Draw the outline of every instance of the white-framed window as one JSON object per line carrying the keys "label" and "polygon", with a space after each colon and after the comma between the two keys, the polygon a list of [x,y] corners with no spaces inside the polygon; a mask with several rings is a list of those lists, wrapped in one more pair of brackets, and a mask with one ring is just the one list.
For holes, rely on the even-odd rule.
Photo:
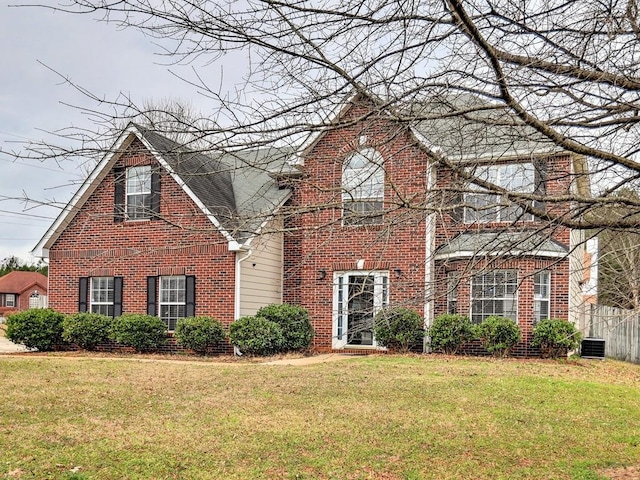
{"label": "white-framed window", "polygon": [[[469,188],[477,191],[464,193],[464,219],[465,223],[509,222],[522,221],[533,221],[533,215],[525,213],[521,207],[499,195],[492,193],[488,193],[482,188],[472,184]],[[488,182],[512,192],[523,193],[533,193],[535,189],[535,170],[533,162],[512,164],[482,166],[476,167],[474,174],[478,179]]]}
{"label": "white-framed window", "polygon": [[43,306],[43,302],[41,301],[41,297],[38,291],[35,291],[30,295],[29,300],[29,309],[40,308],[44,308]]}
{"label": "white-framed window", "polygon": [[389,295],[389,276],[387,271],[364,272],[360,271],[352,272],[335,272],[334,277],[334,310],[333,333],[333,348],[340,348],[354,346],[358,347],[365,346],[373,347],[377,346],[374,336],[373,327],[374,316],[378,311],[388,305]]}
{"label": "white-framed window", "polygon": [[6,294],[5,297],[5,306],[8,307],[15,307],[16,305],[16,298],[15,294]]}
{"label": "white-framed window", "polygon": [[550,271],[538,271],[534,276],[534,325],[541,321],[541,320],[548,319],[550,315],[550,301],[551,279]]}
{"label": "white-framed window", "polygon": [[381,223],[383,218],[384,198],[384,178],[383,157],[378,151],[372,148],[365,148],[353,153],[346,158],[343,165],[342,180],[342,197],[343,225],[365,225]]}
{"label": "white-framed window", "polygon": [[151,215],[151,193],[152,189],[151,170],[151,166],[142,166],[130,167],[126,169],[125,190],[126,213],[127,219],[131,220],[148,219]]}
{"label": "white-framed window", "polygon": [[114,313],[114,277],[92,277],[90,280],[90,312],[108,316],[113,317]]}
{"label": "white-framed window", "polygon": [[174,331],[178,320],[186,317],[186,276],[163,276],[159,278],[159,306],[160,318],[166,322],[168,331]]}
{"label": "white-framed window", "polygon": [[518,305],[517,294],[518,283],[516,270],[496,270],[475,275],[471,278],[471,319],[473,323],[481,323],[485,318],[495,315],[505,317],[517,321],[517,309]]}
{"label": "white-framed window", "polygon": [[447,313],[452,314],[457,314],[458,288],[459,281],[459,277],[458,273],[454,271],[447,272]]}

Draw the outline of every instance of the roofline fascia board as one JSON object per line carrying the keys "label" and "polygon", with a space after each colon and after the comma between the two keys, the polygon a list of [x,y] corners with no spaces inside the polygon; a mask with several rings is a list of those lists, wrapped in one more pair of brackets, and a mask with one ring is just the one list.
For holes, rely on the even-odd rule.
{"label": "roofline fascia board", "polygon": [[545,250],[533,251],[527,251],[512,250],[508,251],[461,251],[453,253],[436,253],[434,256],[434,260],[445,260],[461,258],[486,257],[496,257],[503,256],[516,257],[520,256],[533,257],[558,258],[565,258],[569,256],[569,252],[565,253]]}
{"label": "roofline fascia board", "polygon": [[[138,131],[131,122],[115,141],[113,145],[87,177],[83,183],[57,217],[30,253],[43,259],[46,251],[46,258],[48,258],[49,248],[52,242],[55,242],[59,236],[64,230],[69,225],[84,203],[97,187],[98,183],[98,179],[102,180],[109,171],[105,167],[119,158],[123,151],[133,140],[131,135],[136,135]],[[39,255],[36,251],[40,251],[43,253]]]}
{"label": "roofline fascia board", "polygon": [[232,252],[236,252],[245,251],[249,249],[245,245],[241,244],[235,240],[233,240],[228,242],[228,250]]}
{"label": "roofline fascia board", "polygon": [[301,144],[295,165],[304,165],[304,160],[306,156],[328,131],[330,126],[336,124],[339,120],[352,106],[351,102],[357,97],[358,92],[348,94],[343,102],[337,104],[322,120],[323,128],[316,132],[311,132]]}

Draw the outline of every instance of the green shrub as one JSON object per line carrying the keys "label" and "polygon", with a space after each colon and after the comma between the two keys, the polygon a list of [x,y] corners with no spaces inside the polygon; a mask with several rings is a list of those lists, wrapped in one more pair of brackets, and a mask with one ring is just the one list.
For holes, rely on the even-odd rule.
{"label": "green shrub", "polygon": [[63,340],[73,343],[86,350],[93,350],[98,344],[108,341],[113,319],[105,315],[84,312],[66,316],[63,321]]}
{"label": "green shrub", "polygon": [[279,325],[281,329],[284,338],[283,351],[300,351],[309,349],[314,335],[314,331],[307,310],[301,307],[287,304],[273,304],[261,308],[256,314],[256,317],[262,317]]}
{"label": "green shrub", "polygon": [[424,321],[421,315],[411,309],[399,307],[382,309],[378,312],[374,318],[374,334],[376,341],[379,345],[403,352],[409,351],[411,347],[420,344],[424,338]]}
{"label": "green shrub", "polygon": [[577,331],[574,325],[563,319],[544,319],[533,330],[533,338],[532,345],[540,348],[543,357],[552,358],[557,358],[561,356],[566,356],[569,350],[577,349],[582,339],[581,333]]}
{"label": "green shrub", "polygon": [[31,309],[11,314],[7,318],[7,324],[6,337],[13,342],[23,344],[29,348],[35,348],[41,351],[51,351],[63,344],[62,334],[63,330],[62,323],[65,316],[51,309]]}
{"label": "green shrub", "polygon": [[513,347],[520,341],[521,337],[519,326],[513,320],[498,316],[489,316],[482,323],[476,326],[475,330],[475,334],[487,351],[494,356],[504,357],[508,355]]}
{"label": "green shrub", "polygon": [[463,345],[474,337],[473,325],[467,316],[456,314],[442,314],[435,317],[431,326],[428,330],[431,348],[435,351],[441,351],[447,354],[456,354]]}
{"label": "green shrub", "polygon": [[179,344],[200,354],[205,354],[208,348],[222,343],[225,338],[225,332],[223,326],[218,320],[211,317],[190,317],[178,320],[175,332],[176,339]]}
{"label": "green shrub", "polygon": [[239,319],[232,323],[229,328],[229,335],[231,343],[240,350],[243,354],[252,355],[271,355],[282,351],[284,342],[284,337],[281,327],[277,324],[262,317],[255,317],[247,316]]}
{"label": "green shrub", "polygon": [[165,343],[167,338],[166,331],[167,327],[164,321],[157,317],[153,316],[138,314],[123,314],[122,316],[116,317],[113,321],[110,337],[121,345],[130,346],[138,351],[143,352],[154,350]]}

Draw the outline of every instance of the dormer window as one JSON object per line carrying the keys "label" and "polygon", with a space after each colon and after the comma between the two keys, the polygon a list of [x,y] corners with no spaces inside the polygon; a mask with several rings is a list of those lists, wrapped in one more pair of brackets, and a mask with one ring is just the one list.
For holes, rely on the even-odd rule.
{"label": "dormer window", "polygon": [[135,167],[130,167],[126,169],[126,215],[127,219],[132,220],[146,219],[150,218],[151,212],[151,166],[139,166]]}
{"label": "dormer window", "polygon": [[373,148],[365,148],[348,156],[343,164],[342,183],[342,193],[343,225],[363,225],[378,224],[382,222],[384,194],[384,172],[382,155]]}

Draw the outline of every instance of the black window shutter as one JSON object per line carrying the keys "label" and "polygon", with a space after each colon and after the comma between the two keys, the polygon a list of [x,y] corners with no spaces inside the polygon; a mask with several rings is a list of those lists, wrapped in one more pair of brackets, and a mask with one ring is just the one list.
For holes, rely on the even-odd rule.
{"label": "black window shutter", "polygon": [[122,305],[123,289],[123,277],[114,277],[114,306],[113,313],[114,317],[118,317],[118,316],[122,315],[123,311]]}
{"label": "black window shutter", "polygon": [[[537,159],[534,163],[535,174],[534,183],[535,187],[534,194],[537,196],[544,197],[546,194],[546,187],[548,175],[548,170],[547,159]],[[533,205],[535,209],[545,210],[545,202],[541,199],[535,201]]]}
{"label": "black window shutter", "polygon": [[125,218],[125,168],[113,168],[114,178],[114,222],[122,222]]}
{"label": "black window shutter", "polygon": [[152,215],[151,216],[152,219],[160,219],[160,172],[154,171],[151,176],[151,193],[150,206]]}
{"label": "black window shutter", "polygon": [[88,283],[89,277],[81,277],[79,280],[79,287],[78,312],[87,312],[88,304],[87,299],[88,301]]}
{"label": "black window shutter", "polygon": [[149,276],[151,277],[147,277],[147,314],[153,316],[157,316],[157,296],[158,292],[157,289],[158,277],[153,277]]}
{"label": "black window shutter", "polygon": [[186,317],[195,317],[195,306],[196,301],[195,296],[195,276],[186,276]]}

